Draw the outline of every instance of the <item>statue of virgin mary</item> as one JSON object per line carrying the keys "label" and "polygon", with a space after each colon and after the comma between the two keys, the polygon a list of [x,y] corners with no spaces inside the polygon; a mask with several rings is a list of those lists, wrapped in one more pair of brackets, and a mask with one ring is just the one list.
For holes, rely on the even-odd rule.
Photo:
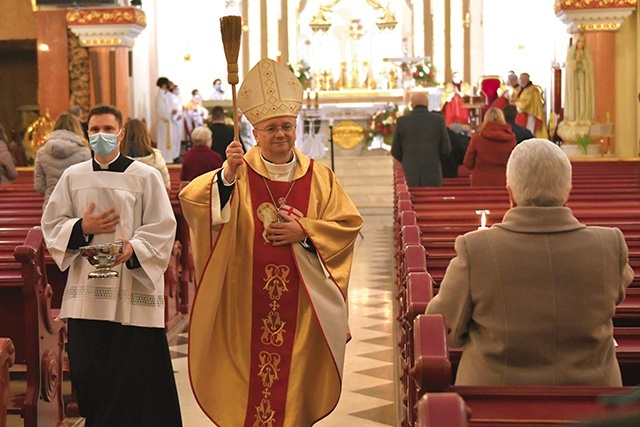
{"label": "statue of virgin mary", "polygon": [[565,93],[564,114],[564,120],[570,122],[592,122],[595,116],[594,95],[593,59],[583,34],[578,34],[568,53],[565,65],[566,75]]}

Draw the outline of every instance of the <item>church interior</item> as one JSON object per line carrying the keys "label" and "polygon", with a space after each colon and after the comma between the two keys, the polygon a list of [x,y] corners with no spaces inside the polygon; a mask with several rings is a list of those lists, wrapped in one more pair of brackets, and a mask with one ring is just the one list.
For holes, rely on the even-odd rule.
{"label": "church interior", "polygon": [[[435,189],[408,186],[401,165],[390,154],[397,118],[410,113],[412,94],[425,93],[429,110],[443,116],[447,126],[471,138],[481,127],[489,108],[515,105],[521,126],[561,147],[573,166],[573,191],[568,203],[581,223],[621,228],[629,250],[629,263],[637,272],[640,267],[640,21],[638,0],[184,0],[178,3],[148,0],[3,0],[0,26],[0,139],[4,139],[15,176],[7,180],[8,166],[0,164],[0,426],[84,426],[71,385],[65,346],[66,326],[58,317],[67,275],[52,260],[39,229],[44,197],[33,189],[36,153],[43,148],[58,116],[79,107],[81,121],[95,104],[117,105],[126,120],[139,119],[147,125],[153,144],[163,125],[157,101],[159,77],[173,81],[176,106],[184,113],[176,155],[165,158],[171,180],[169,194],[179,227],[165,279],[165,324],[184,426],[214,426],[192,393],[188,367],[189,319],[197,288],[188,228],[179,203],[181,159],[191,147],[189,113],[198,112],[201,125],[210,125],[212,108],[226,108],[226,123],[234,124],[235,87],[227,82],[227,61],[220,33],[220,18],[234,14],[243,20],[237,63],[240,83],[256,63],[266,57],[289,67],[304,89],[295,142],[300,152],[331,168],[362,216],[365,224],[356,240],[348,294],[350,341],[347,345],[340,401],[333,411],[314,425],[324,427],[532,425],[554,425],[640,413],[640,399],[632,394],[628,404],[613,409],[602,403],[602,395],[631,393],[640,382],[640,289],[635,277],[613,319],[616,352],[624,387],[469,387],[453,385],[462,349],[448,347],[443,326],[421,318],[455,253],[453,244],[459,235],[500,222],[510,206],[505,189],[471,188],[468,169],[461,165]],[[246,148],[257,144],[246,124],[237,121]],[[534,93],[534,108],[522,101],[527,80]]]}

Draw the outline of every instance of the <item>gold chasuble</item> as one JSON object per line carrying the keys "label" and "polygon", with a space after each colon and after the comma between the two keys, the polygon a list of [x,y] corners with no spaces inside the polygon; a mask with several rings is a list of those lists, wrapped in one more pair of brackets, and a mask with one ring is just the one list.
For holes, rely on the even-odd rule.
{"label": "gold chasuble", "polygon": [[542,98],[541,90],[538,86],[532,85],[528,85],[521,89],[517,96],[516,105],[519,111],[516,117],[516,124],[526,128],[527,126],[528,115],[535,119],[534,131],[532,132],[536,138],[548,139],[549,137],[545,120],[543,99]]}
{"label": "gold chasuble", "polygon": [[[190,227],[198,284],[189,330],[189,373],[195,397],[206,415],[220,427],[252,426],[277,427],[308,427],[335,409],[340,395],[345,345],[348,337],[347,316],[347,288],[355,240],[363,220],[329,168],[311,160],[293,148],[297,161],[292,181],[272,181],[260,154],[260,147],[254,147],[245,155],[245,166],[239,168],[230,201],[221,208],[219,199],[217,170],[196,178],[180,194],[183,212]],[[276,218],[278,208],[293,215],[317,250],[317,255],[298,244],[275,247],[263,236],[264,226]]]}

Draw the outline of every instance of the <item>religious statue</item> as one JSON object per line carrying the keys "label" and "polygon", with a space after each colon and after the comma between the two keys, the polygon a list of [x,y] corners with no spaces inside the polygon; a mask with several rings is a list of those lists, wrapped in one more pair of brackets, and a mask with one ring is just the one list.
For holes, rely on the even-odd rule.
{"label": "religious statue", "polygon": [[394,70],[393,68],[389,70],[388,75],[388,88],[391,89],[396,89],[397,87],[397,77],[395,69]]}
{"label": "religious statue", "polygon": [[412,70],[410,65],[406,63],[402,63],[400,67],[402,71],[402,82],[404,94],[403,95],[403,103],[405,108],[409,108],[411,93],[415,86],[415,82],[413,76]]}
{"label": "religious statue", "polygon": [[592,55],[587,45],[583,34],[578,34],[573,44],[569,49],[565,65],[566,75],[564,114],[564,120],[571,122],[592,122],[595,116],[594,97],[594,68]]}

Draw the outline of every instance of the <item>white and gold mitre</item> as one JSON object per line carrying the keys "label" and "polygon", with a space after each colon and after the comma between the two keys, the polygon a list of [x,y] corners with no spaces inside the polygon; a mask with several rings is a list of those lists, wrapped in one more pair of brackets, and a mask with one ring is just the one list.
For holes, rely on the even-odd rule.
{"label": "white and gold mitre", "polygon": [[254,126],[268,119],[279,117],[297,117],[298,113],[301,108],[303,96],[303,88],[299,81],[287,67],[270,59],[266,58],[261,60],[250,70],[239,89],[237,104],[252,125]]}

